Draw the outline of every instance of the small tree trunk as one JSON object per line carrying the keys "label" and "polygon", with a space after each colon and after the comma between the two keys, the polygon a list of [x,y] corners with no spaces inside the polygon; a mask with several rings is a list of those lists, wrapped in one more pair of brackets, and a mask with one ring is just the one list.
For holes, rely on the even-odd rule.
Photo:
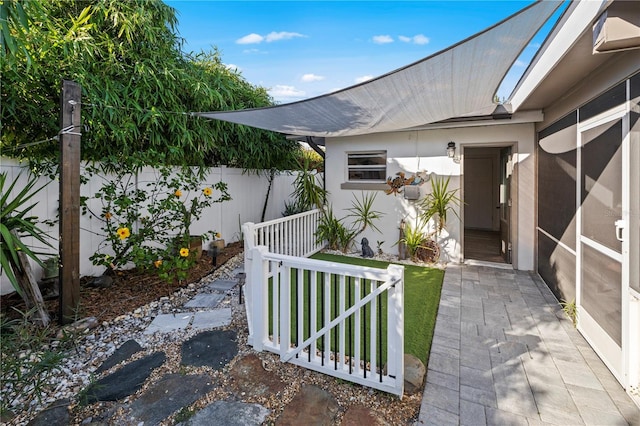
{"label": "small tree trunk", "polygon": [[50,318],[45,308],[43,298],[27,257],[24,253],[18,252],[19,265],[14,271],[19,285],[22,291],[23,298],[28,310],[32,309],[34,306],[36,309],[36,315],[35,320],[39,321],[43,326],[47,326],[50,322]]}
{"label": "small tree trunk", "polygon": [[266,213],[267,205],[269,198],[270,193],[275,176],[275,170],[271,168],[269,178],[269,183],[263,206],[261,217],[261,222],[264,222]]}

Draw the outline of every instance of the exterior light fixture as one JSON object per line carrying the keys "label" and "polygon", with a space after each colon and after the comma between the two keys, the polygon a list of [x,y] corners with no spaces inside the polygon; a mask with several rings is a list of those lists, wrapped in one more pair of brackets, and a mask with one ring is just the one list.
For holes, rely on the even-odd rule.
{"label": "exterior light fixture", "polygon": [[448,144],[446,150],[448,158],[452,158],[453,159],[455,158],[456,148],[455,142],[451,141],[452,142],[448,142]]}

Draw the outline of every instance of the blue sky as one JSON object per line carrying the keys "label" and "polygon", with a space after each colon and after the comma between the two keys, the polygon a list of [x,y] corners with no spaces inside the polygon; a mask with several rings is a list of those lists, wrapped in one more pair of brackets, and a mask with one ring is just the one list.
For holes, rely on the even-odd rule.
{"label": "blue sky", "polygon": [[[381,75],[440,51],[498,22],[532,3],[531,1],[221,1],[164,0],[178,11],[179,34],[185,39],[184,50],[197,52],[217,47],[226,66],[237,68],[250,83],[265,87],[277,102],[284,103],[312,97],[350,86],[370,78]],[[538,35],[524,51],[498,94],[502,99],[507,97],[539,45],[544,39],[544,35]]]}

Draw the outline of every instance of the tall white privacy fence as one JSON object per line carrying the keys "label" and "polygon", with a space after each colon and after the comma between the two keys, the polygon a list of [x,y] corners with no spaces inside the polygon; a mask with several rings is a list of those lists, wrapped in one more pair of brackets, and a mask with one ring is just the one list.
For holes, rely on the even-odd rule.
{"label": "tall white privacy fence", "polygon": [[[319,250],[319,246],[305,246],[303,239],[312,237],[315,230],[308,235],[305,226],[297,227],[293,224],[305,217],[313,219],[315,212],[307,212],[306,216],[291,217],[292,224],[286,225],[286,219],[256,225],[247,223],[244,228],[245,236],[246,306],[250,332],[249,343],[258,351],[266,350],[279,354],[282,360],[329,375],[394,394],[402,397],[404,382],[404,331],[403,310],[404,267],[391,264],[386,270],[315,260],[276,252],[289,250],[294,246],[307,248],[302,251],[312,253]],[[301,242],[287,245],[280,242],[296,240],[299,235]],[[258,237],[262,229],[268,237]],[[264,242],[258,246],[255,241]]]}
{"label": "tall white privacy fence", "polygon": [[[269,194],[265,214],[266,220],[281,217],[286,202],[291,200],[290,196],[295,173],[282,172],[276,176],[269,191],[268,173],[247,173],[241,169],[222,167],[210,168],[203,182],[211,185],[221,181],[227,184],[232,200],[215,204],[204,210],[200,220],[191,224],[190,232],[195,235],[210,231],[220,232],[227,243],[241,240],[241,224],[250,221],[260,221],[265,204],[267,193]],[[100,275],[105,268],[92,265],[89,258],[104,240],[100,221],[83,214],[80,219],[80,275]],[[48,184],[35,200],[38,204],[31,213],[41,220],[55,220],[58,214],[59,182],[45,177],[40,177],[37,187]],[[28,178],[28,167],[10,158],[2,157],[0,161],[0,172],[7,173],[7,181],[11,182],[17,178],[18,182],[14,189],[15,194],[24,187]],[[26,244],[36,248],[40,252],[57,252],[58,228],[57,223],[52,226],[41,224],[41,228],[52,237],[53,249],[43,247],[37,240],[27,239]],[[97,175],[81,186],[81,196],[92,197],[110,177]],[[146,184],[157,178],[155,170],[151,168],[144,168],[131,180],[136,183],[132,190],[146,188]],[[2,273],[0,293],[11,291],[12,287]],[[101,211],[101,205],[96,200],[89,200],[89,207],[95,211]],[[33,263],[36,278],[40,277],[40,267]]]}

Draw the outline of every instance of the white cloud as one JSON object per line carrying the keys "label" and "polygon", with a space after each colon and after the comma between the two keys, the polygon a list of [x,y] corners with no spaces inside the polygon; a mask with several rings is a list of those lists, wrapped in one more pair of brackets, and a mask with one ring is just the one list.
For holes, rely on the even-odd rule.
{"label": "white cloud", "polygon": [[283,85],[277,85],[272,88],[268,90],[269,94],[275,98],[292,98],[301,97],[305,96],[305,92],[301,90],[297,89],[293,86]]}
{"label": "white cloud", "polygon": [[259,34],[253,33],[244,36],[237,40],[236,41],[237,44],[259,44],[263,42],[263,41],[268,43],[270,42],[282,40],[287,40],[298,37],[307,37],[304,35],[299,33],[291,32],[272,32],[264,36]]}
{"label": "white cloud", "polygon": [[378,35],[372,37],[373,42],[377,44],[386,44],[391,43],[394,41],[392,37],[388,35]]}
{"label": "white cloud", "polygon": [[372,79],[373,77],[373,75],[363,75],[365,76],[356,77],[355,80],[356,83],[361,83]]}
{"label": "white cloud", "polygon": [[429,43],[430,41],[430,39],[422,34],[418,34],[418,35],[413,36],[413,43],[419,45],[424,45]]}
{"label": "white cloud", "polygon": [[521,67],[526,67],[527,65],[527,63],[521,60],[516,60],[516,63],[515,61],[514,66]]}
{"label": "white cloud", "polygon": [[408,43],[410,43],[420,45],[424,45],[429,43],[430,39],[422,34],[419,34],[411,37],[405,36],[399,36],[398,39],[403,42]]}
{"label": "white cloud", "polygon": [[270,32],[265,38],[266,42],[270,42],[282,40],[287,40],[298,37],[306,37],[302,34],[293,32]]}
{"label": "white cloud", "polygon": [[262,52],[258,49],[254,48],[250,49],[247,49],[243,50],[243,53],[248,54],[257,54]]}
{"label": "white cloud", "polygon": [[312,73],[308,74],[304,74],[301,79],[301,81],[305,82],[309,82],[320,81],[324,80],[326,78],[324,76],[316,75]]}
{"label": "white cloud", "polygon": [[238,66],[234,64],[226,64],[225,67],[230,70],[238,72],[242,71],[240,70],[242,69]]}
{"label": "white cloud", "polygon": [[242,37],[235,42],[238,44],[256,44],[261,43],[264,39],[264,37],[260,35],[255,33],[252,33]]}

